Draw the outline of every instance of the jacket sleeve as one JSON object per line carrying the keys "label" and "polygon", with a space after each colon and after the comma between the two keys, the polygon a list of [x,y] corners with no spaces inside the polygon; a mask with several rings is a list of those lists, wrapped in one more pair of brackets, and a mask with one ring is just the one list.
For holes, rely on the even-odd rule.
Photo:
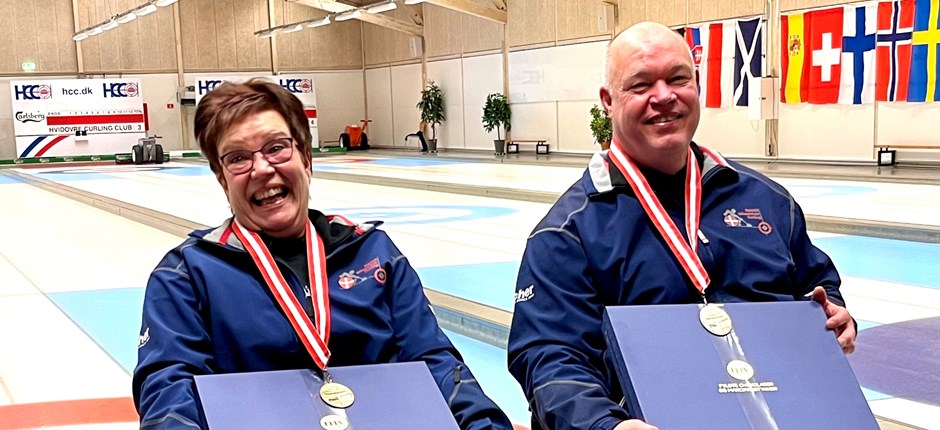
{"label": "jacket sleeve", "polygon": [[816,286],[821,286],[825,288],[830,301],[844,307],[845,303],[840,291],[841,279],[830,257],[812,243],[808,235],[804,213],[798,204],[794,200],[791,213],[793,220],[790,241],[791,256],[794,263],[794,268],[791,276],[793,285],[797,288],[796,295],[802,296],[811,293]]}
{"label": "jacket sleeve", "polygon": [[138,344],[138,363],[133,375],[133,397],[141,422],[141,429],[151,430],[202,429],[206,428],[201,409],[197,404],[193,375],[211,373],[210,366],[211,361],[209,337],[199,310],[201,305],[194,282],[186,271],[178,250],[173,250],[158,266],[151,275],[147,285],[143,305],[141,334]]}
{"label": "jacket sleeve", "polygon": [[461,429],[468,430],[486,429],[511,430],[512,426],[508,418],[494,402],[487,397],[456,349],[440,328],[431,308],[418,275],[405,258],[389,239],[390,254],[394,256],[385,267],[390,281],[389,300],[400,361],[425,361]]}
{"label": "jacket sleeve", "polygon": [[518,380],[530,404],[534,419],[544,429],[567,430],[608,430],[628,417],[626,411],[611,399],[610,376],[604,360],[606,345],[601,329],[604,306],[598,291],[593,285],[586,254],[580,240],[570,232],[558,229],[543,229],[534,233],[529,239],[523,257],[517,281],[515,309],[508,344],[508,360],[510,373]]}

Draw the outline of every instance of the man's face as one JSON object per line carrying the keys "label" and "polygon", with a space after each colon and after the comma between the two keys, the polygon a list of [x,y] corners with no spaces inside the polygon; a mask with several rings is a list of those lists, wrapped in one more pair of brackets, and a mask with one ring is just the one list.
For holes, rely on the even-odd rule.
{"label": "man's face", "polygon": [[[640,165],[665,171],[662,166],[682,165],[700,118],[700,106],[694,69],[687,47],[679,37],[646,37],[636,42],[626,41],[611,47],[611,67],[606,87],[601,89],[601,100],[612,119],[614,136],[624,151]],[[673,160],[664,164],[663,160]]]}
{"label": "man's face", "polygon": [[[300,148],[292,143],[290,160],[279,164],[270,164],[259,152],[252,154],[253,164],[249,171],[235,176],[223,164],[222,173],[218,179],[224,190],[236,219],[248,229],[265,233],[273,237],[299,237],[305,232],[311,175],[310,166],[303,161]],[[250,116],[233,126],[219,142],[219,155],[224,156],[232,151],[241,150],[256,151],[275,139],[291,137],[290,130],[284,118],[276,111],[265,111]]]}

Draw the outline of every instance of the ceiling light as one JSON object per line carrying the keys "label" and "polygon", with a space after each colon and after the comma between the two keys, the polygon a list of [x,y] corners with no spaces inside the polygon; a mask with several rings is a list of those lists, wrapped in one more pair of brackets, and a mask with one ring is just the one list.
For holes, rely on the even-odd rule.
{"label": "ceiling light", "polygon": [[157,11],[157,7],[152,4],[148,4],[134,11],[134,13],[138,16],[144,16],[156,11]]}
{"label": "ceiling light", "polygon": [[327,16],[322,19],[314,21],[311,22],[307,24],[307,27],[312,28],[323,26],[327,25],[331,23],[330,18],[330,16]]}
{"label": "ceiling light", "polygon": [[276,29],[271,29],[263,31],[257,33],[257,36],[261,38],[270,38],[272,37],[278,33],[278,29],[274,28]]}
{"label": "ceiling light", "polygon": [[106,23],[100,26],[101,31],[102,30],[110,30],[118,27],[119,26],[118,22],[113,19],[111,19]]}
{"label": "ceiling light", "polygon": [[157,6],[163,7],[171,5],[177,2],[177,0],[158,0],[153,3]]}
{"label": "ceiling light", "polygon": [[396,3],[392,2],[381,4],[372,6],[367,9],[367,12],[375,14],[384,12],[396,9],[397,7]]}
{"label": "ceiling light", "polygon": [[361,17],[361,13],[358,9],[353,11],[340,14],[335,17],[335,21],[343,21],[357,18]]}
{"label": "ceiling light", "polygon": [[404,3],[404,4],[409,5],[414,5],[419,4],[425,2],[425,0],[405,0]]}
{"label": "ceiling light", "polygon": [[137,18],[136,14],[133,12],[127,12],[126,14],[119,16],[116,20],[117,23],[121,24],[125,24],[130,22]]}
{"label": "ceiling light", "polygon": [[305,27],[301,24],[297,24],[292,26],[284,28],[280,31],[283,33],[291,33],[299,31],[303,29]]}
{"label": "ceiling light", "polygon": [[87,35],[90,36],[101,34],[103,31],[101,27],[100,26],[96,26],[86,32]]}
{"label": "ceiling light", "polygon": [[89,35],[85,32],[81,32],[75,35],[74,35],[72,39],[75,41],[80,41],[86,39],[88,36]]}

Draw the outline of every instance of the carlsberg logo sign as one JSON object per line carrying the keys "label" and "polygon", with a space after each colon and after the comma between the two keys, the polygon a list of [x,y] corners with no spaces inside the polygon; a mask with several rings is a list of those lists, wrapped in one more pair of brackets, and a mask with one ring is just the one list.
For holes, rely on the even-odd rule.
{"label": "carlsberg logo sign", "polygon": [[24,123],[29,122],[40,122],[45,120],[46,116],[42,113],[38,113],[24,112],[20,111],[15,113],[15,118],[16,120]]}

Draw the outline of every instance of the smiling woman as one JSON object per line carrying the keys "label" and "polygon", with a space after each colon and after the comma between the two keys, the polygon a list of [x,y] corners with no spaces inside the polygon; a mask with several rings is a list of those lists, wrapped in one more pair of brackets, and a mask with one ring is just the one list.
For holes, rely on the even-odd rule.
{"label": "smiling woman", "polygon": [[[199,144],[227,198],[234,216],[217,228],[192,232],[185,242],[168,253],[152,273],[146,289],[140,335],[149,339],[138,346],[138,361],[133,380],[134,400],[144,429],[206,427],[205,416],[195,397],[194,379],[196,375],[290,369],[322,370],[329,366],[425,361],[461,429],[511,429],[509,419],[484,393],[450,341],[439,328],[415,270],[376,222],[357,225],[340,216],[330,216],[308,208],[311,173],[311,136],[301,102],[279,85],[254,79],[244,84],[223,83],[201,100],[196,112],[195,131]],[[354,279],[363,285],[351,288],[349,274],[366,266],[376,274]]]}

